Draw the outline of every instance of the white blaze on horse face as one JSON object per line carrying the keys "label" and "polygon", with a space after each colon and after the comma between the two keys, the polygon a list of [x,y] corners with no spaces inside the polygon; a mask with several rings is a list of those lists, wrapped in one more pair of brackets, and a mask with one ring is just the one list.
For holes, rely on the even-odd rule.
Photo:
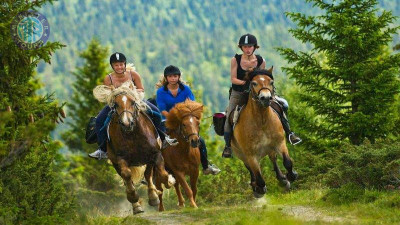
{"label": "white blaze on horse face", "polygon": [[[124,112],[123,115],[122,119],[121,120],[125,125],[129,125],[128,113]],[[124,110],[126,107],[128,98],[127,100],[127,96],[123,96],[122,99],[124,105],[123,106]]]}
{"label": "white blaze on horse face", "polygon": [[271,97],[271,92],[269,90],[263,89],[265,90],[261,90],[259,96],[259,98],[264,97],[266,99],[272,98]]}

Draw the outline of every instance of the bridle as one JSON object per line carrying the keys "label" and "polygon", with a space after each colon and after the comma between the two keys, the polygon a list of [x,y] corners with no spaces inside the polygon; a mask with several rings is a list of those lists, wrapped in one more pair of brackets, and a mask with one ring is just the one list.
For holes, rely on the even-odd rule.
{"label": "bridle", "polygon": [[[186,135],[185,134],[182,128],[182,124],[180,124],[178,130],[178,134],[180,134],[186,142],[189,142],[189,138],[194,135],[196,135],[199,139],[199,133],[193,133]],[[182,122],[184,118],[189,116],[193,116],[194,117],[193,115],[187,115],[183,117],[182,118]],[[200,127],[199,130],[200,132]]]}
{"label": "bridle", "polygon": [[264,90],[269,90],[271,94],[271,98],[274,98],[275,94],[275,88],[273,84],[272,85],[272,91],[270,88],[266,87],[259,88],[261,89],[256,93],[255,92],[252,87],[251,82],[249,86],[249,91],[253,100],[260,104],[261,104],[261,99],[259,97],[261,91]]}
{"label": "bridle", "polygon": [[[134,112],[127,110],[123,110],[122,112],[118,113],[117,112],[115,102],[114,105],[112,108],[113,111],[117,114],[118,118],[118,122],[119,124],[123,124],[123,122],[121,120],[121,115],[124,113],[130,113],[134,119],[136,118],[138,114],[139,108],[138,104],[135,101],[134,104],[133,104],[136,110],[132,111]],[[127,95],[127,93],[123,92],[115,96],[116,97],[120,95]]]}

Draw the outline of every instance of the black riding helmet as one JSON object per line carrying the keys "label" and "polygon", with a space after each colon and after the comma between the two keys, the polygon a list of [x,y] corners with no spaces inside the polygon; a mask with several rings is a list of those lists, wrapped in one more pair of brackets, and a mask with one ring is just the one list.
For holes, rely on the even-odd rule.
{"label": "black riding helmet", "polygon": [[258,48],[260,47],[258,46],[256,37],[254,35],[247,33],[249,34],[242,35],[239,40],[238,47],[241,48],[243,46],[254,46],[256,50]]}
{"label": "black riding helmet", "polygon": [[180,77],[181,73],[178,67],[174,66],[175,65],[171,65],[167,66],[164,70],[164,77],[167,77],[169,75],[179,75]]}
{"label": "black riding helmet", "polygon": [[125,65],[125,69],[126,67],[126,58],[124,54],[122,53],[117,52],[113,53],[110,57],[110,64],[113,69],[112,64],[112,63],[119,62],[123,62]]}

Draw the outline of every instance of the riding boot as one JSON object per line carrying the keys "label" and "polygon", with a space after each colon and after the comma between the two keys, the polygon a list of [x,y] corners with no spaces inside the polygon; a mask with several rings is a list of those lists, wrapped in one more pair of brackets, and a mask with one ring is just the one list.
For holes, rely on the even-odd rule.
{"label": "riding boot", "polygon": [[281,118],[281,122],[283,126],[283,130],[284,129],[287,136],[287,140],[291,143],[289,144],[295,145],[301,142],[302,140],[301,138],[296,135],[293,131],[291,131],[290,127],[289,122],[284,112],[283,115]]}
{"label": "riding boot", "polygon": [[232,158],[232,151],[231,146],[230,142],[231,144],[232,133],[230,132],[224,132],[225,147],[223,151],[222,156],[224,158]]}

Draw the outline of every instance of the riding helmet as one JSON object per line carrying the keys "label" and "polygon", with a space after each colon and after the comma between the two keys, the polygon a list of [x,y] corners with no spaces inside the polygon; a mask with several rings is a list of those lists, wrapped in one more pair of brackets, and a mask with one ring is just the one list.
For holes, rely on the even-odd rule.
{"label": "riding helmet", "polygon": [[248,33],[248,34],[243,35],[240,37],[238,45],[240,49],[243,46],[254,46],[256,48],[260,47],[258,46],[256,37],[253,35]]}
{"label": "riding helmet", "polygon": [[113,53],[110,57],[110,63],[112,66],[112,63],[118,62],[122,62],[126,63],[126,58],[124,54],[122,53],[117,52]]}
{"label": "riding helmet", "polygon": [[181,75],[181,73],[178,67],[177,67],[173,65],[171,65],[167,66],[164,70],[164,77],[168,76],[169,75]]}

